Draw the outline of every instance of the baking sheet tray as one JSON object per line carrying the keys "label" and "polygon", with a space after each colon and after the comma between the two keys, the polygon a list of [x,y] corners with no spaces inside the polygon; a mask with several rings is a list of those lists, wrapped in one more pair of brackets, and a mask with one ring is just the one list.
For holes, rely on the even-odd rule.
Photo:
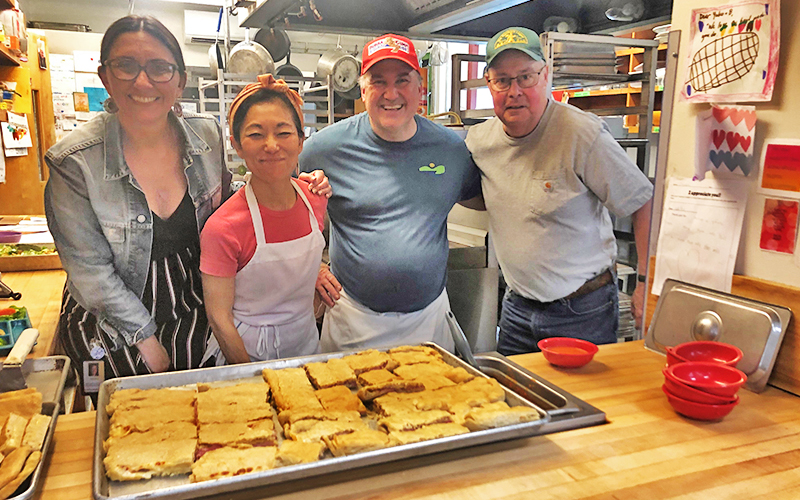
{"label": "baking sheet tray", "polygon": [[12,500],[23,500],[32,498],[37,488],[43,480],[43,467],[48,458],[59,412],[61,408],[62,395],[70,368],[70,359],[65,356],[51,356],[47,357],[26,359],[22,368],[28,387],[36,388],[43,395],[42,413],[52,417],[45,439],[42,450],[42,457],[33,474],[20,485],[15,496],[8,497]]}
{"label": "baking sheet tray", "polygon": [[[301,366],[310,362],[317,362],[352,354],[358,351],[353,351],[236,365],[108,380],[102,384],[98,396],[98,406],[94,447],[92,488],[95,499],[133,500],[138,499],[185,499],[230,492],[341,471],[450,450],[539,434],[542,425],[549,421],[550,417],[546,411],[504,386],[507,403],[511,406],[528,406],[537,410],[541,418],[531,422],[394,447],[343,457],[323,459],[317,462],[286,467],[204,482],[190,483],[188,476],[158,478],[142,481],[120,482],[108,481],[103,464],[103,441],[108,437],[109,417],[103,410],[116,390],[132,388],[146,389],[183,386],[204,382],[261,380],[262,368],[280,369]],[[435,344],[425,343],[439,351],[448,364],[462,367],[477,376],[489,377]]]}

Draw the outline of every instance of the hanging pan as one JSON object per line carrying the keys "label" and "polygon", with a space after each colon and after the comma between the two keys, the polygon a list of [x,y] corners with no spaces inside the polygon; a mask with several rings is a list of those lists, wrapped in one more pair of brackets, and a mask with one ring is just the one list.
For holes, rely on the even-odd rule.
{"label": "hanging pan", "polygon": [[289,37],[285,30],[278,28],[262,28],[258,30],[253,38],[254,42],[261,44],[270,54],[273,60],[277,62],[288,56],[291,45]]}
{"label": "hanging pan", "polygon": [[223,13],[223,8],[220,8],[217,28],[214,43],[209,50],[209,64],[212,72],[212,76],[216,78],[218,74],[219,69],[225,70],[225,64],[222,47],[219,42],[219,35]]}
{"label": "hanging pan", "polygon": [[272,57],[265,47],[258,43],[251,41],[249,35],[249,28],[245,28],[245,40],[237,44],[231,51],[228,57],[227,66],[227,72],[238,74],[253,74],[257,75],[273,73],[274,69],[274,62]]}
{"label": "hanging pan", "polygon": [[284,79],[290,86],[290,87],[299,92],[299,90],[302,86],[304,82],[295,79],[304,75],[298,67],[290,63],[290,50],[286,56],[286,62],[280,66],[275,71],[275,77],[277,78]]}

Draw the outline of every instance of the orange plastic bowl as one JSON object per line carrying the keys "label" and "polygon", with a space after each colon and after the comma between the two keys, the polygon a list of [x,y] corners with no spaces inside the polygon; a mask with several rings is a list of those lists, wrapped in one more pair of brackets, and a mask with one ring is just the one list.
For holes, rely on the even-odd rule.
{"label": "orange plastic bowl", "polygon": [[566,367],[581,367],[591,361],[598,348],[595,344],[584,340],[565,337],[552,337],[540,341],[536,344],[542,352],[546,360],[555,366]]}
{"label": "orange plastic bowl", "polygon": [[719,405],[698,403],[685,400],[670,393],[667,389],[662,386],[662,389],[666,395],[669,403],[676,412],[692,419],[708,421],[713,420],[718,420],[728,415],[739,402],[738,396],[732,403]]}
{"label": "orange plastic bowl", "polygon": [[663,387],[665,391],[669,391],[673,395],[692,402],[707,404],[730,404],[736,400],[739,396],[728,397],[718,396],[692,387],[665,376]]}
{"label": "orange plastic bowl", "polygon": [[684,361],[707,361],[719,363],[734,367],[743,358],[743,352],[738,348],[732,345],[724,343],[712,341],[693,341],[680,344],[673,348],[673,356]]}
{"label": "orange plastic bowl", "polygon": [[665,375],[667,377],[695,388],[716,395],[726,397],[732,397],[747,380],[746,375],[737,369],[729,366],[713,362],[700,362],[691,361],[672,365],[666,368]]}

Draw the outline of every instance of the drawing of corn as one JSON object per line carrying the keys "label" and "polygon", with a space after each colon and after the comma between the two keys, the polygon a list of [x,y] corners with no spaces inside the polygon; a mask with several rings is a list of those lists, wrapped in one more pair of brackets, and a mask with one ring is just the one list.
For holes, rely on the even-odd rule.
{"label": "drawing of corn", "polygon": [[688,83],[694,91],[701,92],[709,90],[740,79],[754,66],[759,50],[759,36],[751,31],[731,34],[715,40],[700,48],[694,56],[690,65]]}

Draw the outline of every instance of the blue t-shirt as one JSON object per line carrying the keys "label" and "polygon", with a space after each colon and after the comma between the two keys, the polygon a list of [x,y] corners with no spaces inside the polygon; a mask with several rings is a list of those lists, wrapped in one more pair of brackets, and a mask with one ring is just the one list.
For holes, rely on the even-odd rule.
{"label": "blue t-shirt", "polygon": [[446,219],[454,203],[480,194],[480,175],[463,140],[455,132],[416,115],[417,133],[405,142],[388,142],[377,136],[372,130],[367,113],[362,113],[322,129],[305,142],[300,158],[301,171],[322,169],[329,178],[333,193],[328,203],[328,212],[331,224],[329,247],[332,271],[348,295],[375,312],[410,312],[423,309],[441,294],[445,286],[448,251]]}

